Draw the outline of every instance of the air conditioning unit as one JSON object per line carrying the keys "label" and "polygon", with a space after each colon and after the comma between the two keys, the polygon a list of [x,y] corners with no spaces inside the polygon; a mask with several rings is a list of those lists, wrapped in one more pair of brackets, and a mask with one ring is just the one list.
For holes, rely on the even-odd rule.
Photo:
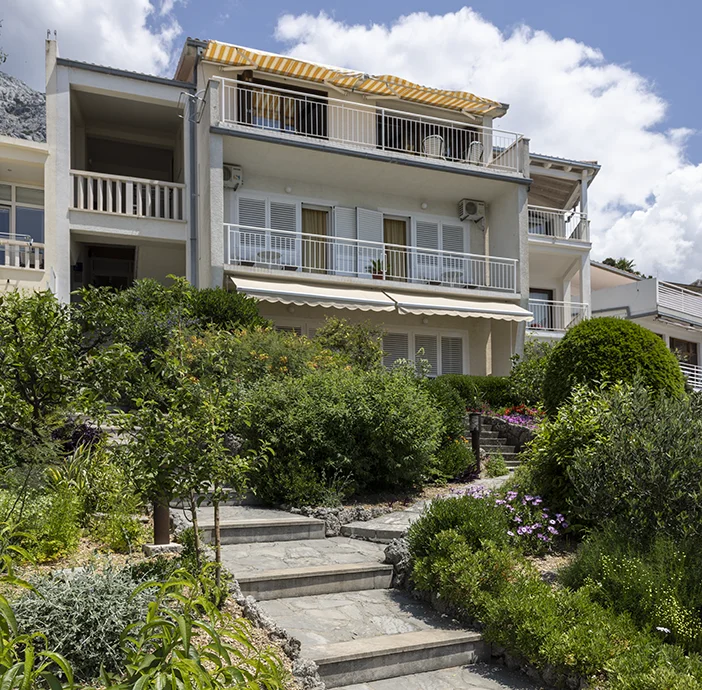
{"label": "air conditioning unit", "polygon": [[243,172],[240,166],[228,164],[223,164],[223,186],[226,188],[230,188],[236,190],[243,185]]}
{"label": "air conditioning unit", "polygon": [[486,206],[484,202],[477,201],[466,199],[462,199],[458,204],[458,216],[461,221],[468,221],[466,220],[477,222],[484,220],[485,216]]}

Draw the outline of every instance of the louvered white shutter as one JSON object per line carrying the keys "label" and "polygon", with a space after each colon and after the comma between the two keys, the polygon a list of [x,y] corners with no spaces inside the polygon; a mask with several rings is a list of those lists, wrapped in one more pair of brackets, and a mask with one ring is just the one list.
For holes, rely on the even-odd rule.
{"label": "louvered white shutter", "polygon": [[422,220],[416,220],[416,244],[418,248],[415,254],[415,275],[417,279],[424,281],[440,281],[439,254],[439,223]]}
{"label": "louvered white shutter", "polygon": [[397,359],[409,359],[409,338],[408,334],[396,333],[386,333],[383,339],[382,347],[386,354],[383,359],[383,363],[385,367],[390,368]]}
{"label": "louvered white shutter", "polygon": [[[429,376],[434,377],[439,374],[438,367],[438,352],[437,337],[432,335],[415,335],[415,356],[416,360],[423,359],[427,361],[431,367],[428,373]],[[423,350],[422,354],[419,350]]]}
{"label": "louvered white shutter", "polygon": [[238,201],[238,225],[247,227],[237,227],[238,243],[238,256],[241,261],[249,263],[258,261],[260,253],[266,250],[266,233],[262,231],[252,230],[251,227],[266,228],[266,200],[239,196]]}
{"label": "louvered white shutter", "polygon": [[357,248],[355,240],[357,236],[356,225],[356,210],[352,208],[335,207],[333,212],[334,222],[334,236],[340,240],[334,242],[334,271],[339,274],[352,275],[356,273],[357,267]]}
{"label": "louvered white shutter", "polygon": [[[297,207],[295,203],[283,202],[270,200],[270,226],[272,230],[282,232],[271,232],[271,248],[273,252],[274,263],[291,266],[299,266],[297,251],[298,238],[297,233]],[[279,254],[279,258],[275,252]]]}
{"label": "louvered white shutter", "polygon": [[[372,265],[374,261],[384,266],[384,248],[382,244],[384,239],[383,226],[383,214],[369,209],[357,208],[357,233],[359,241],[358,254],[358,272],[362,274],[370,274],[372,270]],[[364,244],[372,242],[378,244]]]}
{"label": "louvered white shutter", "polygon": [[[465,285],[467,281],[467,273],[469,268],[466,264],[466,259],[460,255],[464,253],[464,226],[442,223],[442,235],[443,263],[442,269],[443,275],[442,281],[460,285]],[[457,254],[448,254],[449,252]]]}
{"label": "louvered white shutter", "polygon": [[460,337],[441,337],[441,356],[442,360],[441,369],[442,374],[463,374],[463,339]]}

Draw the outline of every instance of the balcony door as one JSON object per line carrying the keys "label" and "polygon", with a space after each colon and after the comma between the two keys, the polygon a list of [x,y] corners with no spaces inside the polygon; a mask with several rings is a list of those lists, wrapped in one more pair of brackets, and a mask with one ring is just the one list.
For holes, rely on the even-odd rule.
{"label": "balcony door", "polygon": [[699,359],[698,344],[695,342],[688,341],[671,337],[670,340],[670,350],[676,355],[680,362],[695,366],[699,366]]}
{"label": "balcony door", "polygon": [[530,325],[531,328],[538,329],[552,330],[556,327],[553,301],[554,291],[546,289],[530,289],[529,293],[530,303],[530,308],[534,316],[534,320]]}
{"label": "balcony door", "polygon": [[385,275],[386,279],[406,281],[408,276],[407,266],[408,262],[408,219],[389,216],[383,216],[383,239],[385,246]]}
{"label": "balcony door", "polygon": [[330,223],[330,210],[326,208],[302,205],[302,246],[303,270],[308,272],[327,273],[330,266],[329,245]]}

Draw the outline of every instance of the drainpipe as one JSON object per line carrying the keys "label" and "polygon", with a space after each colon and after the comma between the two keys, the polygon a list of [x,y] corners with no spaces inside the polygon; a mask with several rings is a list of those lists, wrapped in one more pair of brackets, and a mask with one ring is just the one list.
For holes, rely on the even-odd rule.
{"label": "drainpipe", "polygon": [[197,149],[197,89],[198,67],[200,56],[200,49],[198,47],[193,70],[195,91],[188,99],[189,150],[190,156],[189,184],[190,192],[190,235],[189,239],[190,257],[190,276],[192,285],[198,288],[198,206]]}

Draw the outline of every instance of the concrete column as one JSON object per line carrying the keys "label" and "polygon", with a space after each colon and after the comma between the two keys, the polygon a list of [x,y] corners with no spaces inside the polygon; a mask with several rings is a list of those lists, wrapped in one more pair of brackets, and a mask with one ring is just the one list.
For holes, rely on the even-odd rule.
{"label": "concrete column", "polygon": [[67,303],[70,299],[70,238],[69,209],[71,201],[71,180],[70,176],[71,160],[70,97],[69,69],[57,66],[58,48],[56,40],[47,40],[45,46],[46,70],[46,109],[48,157],[45,167],[45,232],[46,248],[45,257],[46,271],[51,275],[55,274],[55,291],[58,298]]}
{"label": "concrete column", "polygon": [[581,302],[586,303],[589,311],[588,316],[590,315],[592,302],[591,287],[591,269],[589,252],[581,257],[580,277],[581,279]]}
{"label": "concrete column", "polygon": [[492,334],[492,369],[491,374],[497,376],[505,376],[509,374],[511,367],[511,358],[515,351],[516,339],[518,331],[517,325],[510,321],[492,320],[491,324]]}
{"label": "concrete column", "polygon": [[[518,275],[520,296],[520,306],[527,310],[529,309],[530,271],[529,260],[528,233],[529,224],[528,215],[528,191],[526,187],[520,185],[518,193],[519,255]],[[526,324],[520,323],[516,329],[515,353],[523,355],[526,333]],[[528,139],[526,145],[528,146]]]}
{"label": "concrete column", "polygon": [[581,175],[580,188],[580,212],[586,216],[588,212],[588,186],[589,174],[587,170],[583,170]]}
{"label": "concrete column", "polygon": [[487,319],[471,319],[468,341],[469,349],[468,373],[472,375],[487,375],[488,371],[490,328],[491,321]]}

